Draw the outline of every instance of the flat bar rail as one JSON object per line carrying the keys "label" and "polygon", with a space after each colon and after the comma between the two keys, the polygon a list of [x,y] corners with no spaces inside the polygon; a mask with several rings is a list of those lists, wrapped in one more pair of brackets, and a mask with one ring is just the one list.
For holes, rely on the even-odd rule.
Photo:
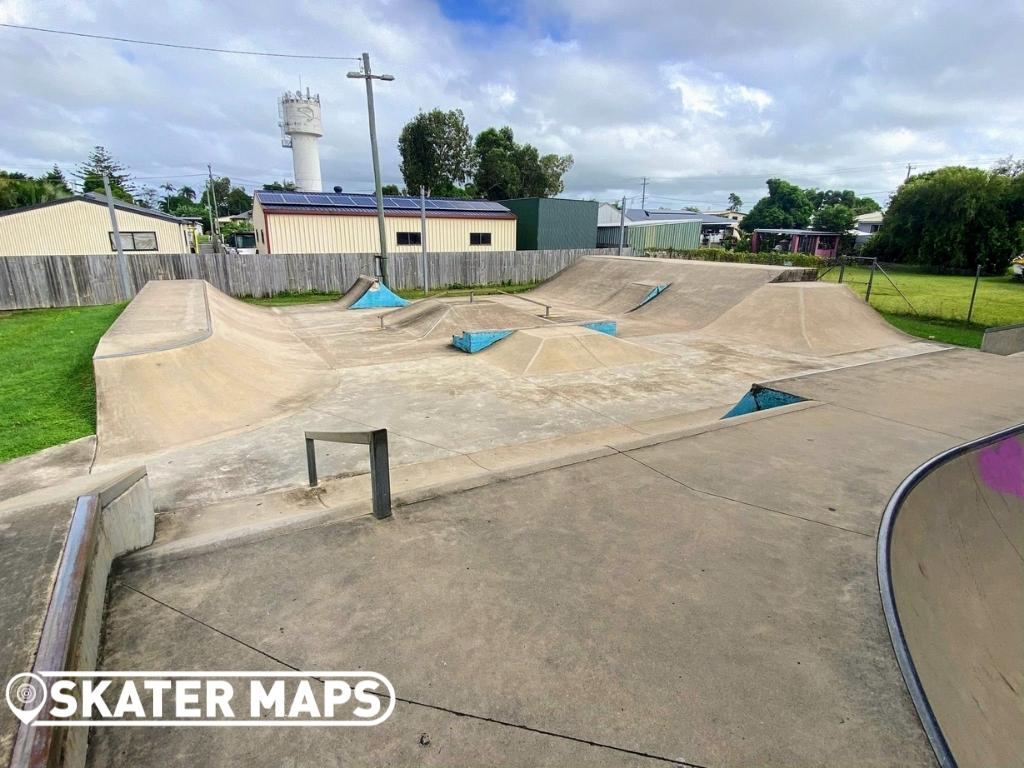
{"label": "flat bar rail", "polygon": [[304,432],[309,483],[310,488],[318,486],[315,447],[316,441],[363,445],[368,445],[369,451],[373,516],[377,519],[386,519],[392,514],[387,430],[382,428],[367,431],[355,432],[323,431],[312,431],[308,430]]}

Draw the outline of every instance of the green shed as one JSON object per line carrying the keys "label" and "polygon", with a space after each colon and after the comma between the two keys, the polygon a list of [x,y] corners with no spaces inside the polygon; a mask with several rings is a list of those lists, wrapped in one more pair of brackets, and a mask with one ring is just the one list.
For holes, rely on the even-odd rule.
{"label": "green shed", "polygon": [[632,223],[628,226],[627,239],[635,255],[641,255],[648,250],[687,250],[700,248],[701,221],[697,219],[683,221],[675,221]]}
{"label": "green shed", "polygon": [[534,197],[499,201],[517,215],[516,249],[522,250],[595,249],[597,240],[598,202],[557,198]]}

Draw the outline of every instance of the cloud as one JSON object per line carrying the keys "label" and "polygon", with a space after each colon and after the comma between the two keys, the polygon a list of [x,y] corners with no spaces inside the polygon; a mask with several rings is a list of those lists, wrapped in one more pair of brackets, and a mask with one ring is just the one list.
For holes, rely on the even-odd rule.
{"label": "cloud", "polygon": [[[771,5],[733,0],[716,6],[653,0],[641,9],[610,0],[520,0],[494,13],[460,17],[457,4],[442,10],[430,0],[348,0],[341,15],[335,0],[179,1],[154,0],[125,11],[121,0],[0,0],[0,21],[215,47],[353,56],[369,50],[376,71],[394,74],[395,80],[374,85],[384,182],[401,183],[396,140],[403,124],[419,110],[462,108],[472,131],[505,124],[544,152],[572,153],[577,163],[566,179],[566,194],[608,199],[637,194],[646,176],[648,198],[663,204],[720,207],[734,190],[750,205],[764,192],[764,180],[779,175],[806,186],[838,186],[885,195],[899,184],[908,161],[922,169],[950,162],[988,163],[997,156],[1024,151],[1024,110],[1014,92],[1013,73],[1024,70],[1024,50],[1016,39],[1024,14],[1017,0],[993,0],[980,15],[971,5],[925,0],[895,6],[881,0],[849,0],[809,5],[801,0],[775,0]],[[161,176],[183,184],[212,163],[215,171],[251,185],[292,175],[290,153],[280,146],[276,107],[277,95],[302,83],[322,96],[325,131],[321,146],[324,182],[355,190],[372,187],[364,88],[343,75],[356,63],[259,58],[174,50],[0,29],[7,78],[0,102],[0,167],[41,173],[55,162],[70,170],[94,144],[104,144],[138,176]]]}
{"label": "cloud", "polygon": [[752,107],[758,112],[763,111],[771,105],[773,100],[770,94],[762,89],[730,81],[724,74],[702,71],[697,68],[677,63],[663,66],[661,70],[669,88],[678,92],[683,109],[690,113],[724,117],[731,107]]}

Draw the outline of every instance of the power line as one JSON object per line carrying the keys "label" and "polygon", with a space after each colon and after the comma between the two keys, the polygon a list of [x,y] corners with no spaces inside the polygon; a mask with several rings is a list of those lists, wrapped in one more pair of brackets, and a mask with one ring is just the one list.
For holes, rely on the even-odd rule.
{"label": "power line", "polygon": [[212,52],[236,55],[243,55],[293,59],[339,61],[359,61],[359,57],[346,57],[334,56],[253,51],[196,46],[134,39],[45,28],[4,23],[0,23],[0,27],[53,34],[150,46],[205,52]]}

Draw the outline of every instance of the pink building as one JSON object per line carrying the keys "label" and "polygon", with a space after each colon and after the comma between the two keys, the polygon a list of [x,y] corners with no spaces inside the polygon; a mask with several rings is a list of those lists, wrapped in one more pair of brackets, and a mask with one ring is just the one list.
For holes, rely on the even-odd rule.
{"label": "pink building", "polygon": [[840,233],[801,229],[765,229],[754,229],[751,239],[751,252],[768,251],[800,253],[816,256],[823,259],[836,258]]}

